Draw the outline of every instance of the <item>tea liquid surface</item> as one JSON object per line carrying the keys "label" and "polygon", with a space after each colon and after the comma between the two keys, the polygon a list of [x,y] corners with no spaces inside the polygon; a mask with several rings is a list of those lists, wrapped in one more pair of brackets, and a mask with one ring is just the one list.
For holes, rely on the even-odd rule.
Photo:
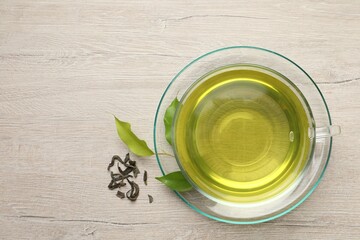
{"label": "tea liquid surface", "polygon": [[215,199],[230,202],[254,202],[270,198],[280,193],[289,187],[300,175],[305,166],[310,153],[311,140],[308,136],[309,116],[298,97],[292,89],[291,84],[281,80],[281,76],[267,69],[254,66],[239,65],[224,68],[214,72],[203,78],[201,83],[196,84],[182,101],[182,104],[177,113],[175,123],[175,142],[178,160],[188,176],[197,185],[200,190]]}

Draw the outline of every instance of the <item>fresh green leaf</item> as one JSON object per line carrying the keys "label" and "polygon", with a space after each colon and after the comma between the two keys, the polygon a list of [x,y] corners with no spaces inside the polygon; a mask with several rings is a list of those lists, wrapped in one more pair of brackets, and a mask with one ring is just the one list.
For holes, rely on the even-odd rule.
{"label": "fresh green leaf", "polygon": [[180,192],[184,192],[189,191],[192,189],[192,185],[187,181],[181,172],[182,171],[176,171],[178,172],[173,172],[164,176],[160,177],[157,177],[155,178],[164,184],[171,189]]}
{"label": "fresh green leaf", "polygon": [[177,96],[168,107],[166,110],[164,117],[165,133],[166,140],[167,140],[170,145],[172,145],[172,124],[175,113],[177,108],[179,104],[179,99],[178,101]]}
{"label": "fresh green leaf", "polygon": [[147,145],[145,141],[140,139],[133,133],[131,129],[131,125],[129,123],[121,121],[117,118],[114,115],[117,131],[117,132],[121,140],[126,144],[130,151],[139,156],[149,156],[154,155],[154,153]]}

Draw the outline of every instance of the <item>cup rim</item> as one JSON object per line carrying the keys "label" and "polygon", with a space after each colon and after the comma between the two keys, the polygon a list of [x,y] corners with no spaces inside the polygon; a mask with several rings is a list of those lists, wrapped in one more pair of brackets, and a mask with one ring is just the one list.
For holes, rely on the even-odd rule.
{"label": "cup rim", "polygon": [[[298,64],[286,57],[278,53],[268,49],[252,46],[231,46],[217,49],[206,53],[198,57],[191,61],[176,74],[168,85],[160,99],[155,116],[153,132],[154,147],[155,153],[156,158],[160,169],[163,175],[165,175],[165,172],[161,164],[158,153],[156,145],[156,125],[159,113],[160,108],[164,98],[167,92],[171,86],[182,73],[193,64],[209,55],[222,51],[233,49],[253,49],[267,52],[273,54],[286,60],[294,65],[307,76],[316,88],[320,95],[322,100],[324,103],[328,117],[329,122],[330,126],[332,123],[330,113],[326,102],[322,93],[317,85],[307,72],[301,68]],[[328,164],[330,158],[332,147],[332,137],[330,137],[329,146],[329,150],[325,164],[319,177],[313,186],[299,201],[289,208],[273,216],[257,220],[251,221],[240,221],[223,219],[209,214],[201,210],[189,202],[178,192],[174,191],[179,197],[182,200],[191,208],[203,215],[212,219],[222,222],[230,223],[235,224],[254,224],[268,221],[273,220],[282,216],[290,212],[300,205],[309,197],[319,184],[324,174]]]}

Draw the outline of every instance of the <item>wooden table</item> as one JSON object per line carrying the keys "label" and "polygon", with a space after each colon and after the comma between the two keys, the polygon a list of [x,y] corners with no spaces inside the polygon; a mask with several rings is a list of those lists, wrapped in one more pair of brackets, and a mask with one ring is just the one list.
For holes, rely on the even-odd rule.
{"label": "wooden table", "polygon": [[[175,1],[55,0],[29,1],[1,0],[0,8],[0,239],[133,239],[192,239],[359,239],[360,231],[360,121],[360,1],[212,1]],[[107,187],[109,176],[105,168],[113,154],[123,155],[128,151],[118,138],[110,112],[131,123],[134,131],[152,145],[152,131],[154,114],[160,97],[172,77],[189,61],[210,50],[233,45],[253,45],[271,49],[287,56],[305,69],[316,81],[327,99],[334,123],[342,125],[343,133],[335,138],[331,160],[324,178],[317,190],[306,202],[291,213],[277,220],[258,225],[242,226],[221,223],[205,218],[189,208],[173,193],[153,178],[161,174],[154,157],[138,160],[141,170],[147,169],[150,177],[148,186],[143,188],[137,203],[119,199]],[[148,204],[147,194],[154,195],[154,204]]]}

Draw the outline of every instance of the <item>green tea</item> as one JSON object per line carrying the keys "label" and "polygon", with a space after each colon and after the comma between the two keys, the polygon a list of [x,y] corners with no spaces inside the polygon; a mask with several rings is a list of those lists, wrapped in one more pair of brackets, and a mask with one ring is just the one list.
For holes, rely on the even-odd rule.
{"label": "green tea", "polygon": [[204,193],[217,200],[236,203],[255,202],[271,198],[281,193],[299,179],[311,152],[311,140],[308,135],[310,113],[295,86],[281,75],[269,69],[263,67],[250,65],[237,65],[225,67],[208,74],[196,82],[185,95],[181,101],[181,105],[177,112],[174,126],[176,155],[181,166],[193,183]]}

